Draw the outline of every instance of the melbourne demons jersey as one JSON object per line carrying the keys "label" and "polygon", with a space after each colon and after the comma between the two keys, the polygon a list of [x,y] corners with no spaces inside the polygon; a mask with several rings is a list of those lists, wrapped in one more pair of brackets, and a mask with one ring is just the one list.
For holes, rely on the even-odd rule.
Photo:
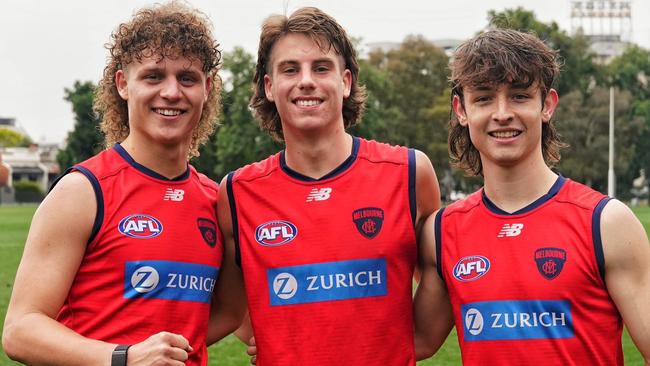
{"label": "melbourne demons jersey", "polygon": [[286,165],[283,152],[230,174],[227,179],[233,218],[233,229],[245,282],[251,319],[256,339],[258,365],[414,365],[412,310],[412,275],[417,252],[414,229],[415,205],[414,189],[415,161],[414,151],[354,137],[351,156],[331,173],[317,180],[298,174]]}
{"label": "melbourne demons jersey", "polygon": [[604,280],[604,258],[600,233],[600,215],[609,198],[579,183],[560,177],[548,193],[522,210],[509,214],[496,207],[480,190],[464,200],[453,204],[439,213],[436,218],[436,233],[438,265],[450,295],[464,365],[623,365],[623,358],[621,345],[622,319],[607,291]]}
{"label": "melbourne demons jersey", "polygon": [[186,365],[204,365],[208,362],[205,341],[212,294],[221,263],[223,246],[217,232],[215,208],[218,188],[216,184],[190,166],[183,176],[170,180],[135,162],[119,144],[70,169],[85,175],[93,185],[97,202],[97,214],[86,252],[57,320],[86,337],[121,344],[135,344],[162,330],[180,334],[187,338],[194,351],[190,354]]}

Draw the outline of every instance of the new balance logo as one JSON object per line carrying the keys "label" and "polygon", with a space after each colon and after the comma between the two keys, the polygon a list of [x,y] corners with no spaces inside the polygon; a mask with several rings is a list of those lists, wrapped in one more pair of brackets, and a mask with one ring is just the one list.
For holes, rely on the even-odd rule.
{"label": "new balance logo", "polygon": [[164,201],[182,201],[184,197],[184,190],[180,189],[176,189],[168,188],[167,189],[164,196]]}
{"label": "new balance logo", "polygon": [[323,201],[329,199],[332,191],[332,188],[325,187],[327,188],[313,188],[310,192],[307,197],[306,202],[319,201]]}
{"label": "new balance logo", "polygon": [[520,235],[522,230],[524,226],[523,224],[515,223],[513,224],[504,224],[497,236],[498,238],[507,237],[514,237]]}

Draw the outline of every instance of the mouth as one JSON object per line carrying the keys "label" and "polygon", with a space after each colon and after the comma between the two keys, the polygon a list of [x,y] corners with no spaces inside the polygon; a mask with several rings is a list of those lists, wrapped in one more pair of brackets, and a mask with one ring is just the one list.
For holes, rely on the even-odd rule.
{"label": "mouth", "polygon": [[307,99],[301,98],[299,99],[294,99],[293,103],[300,107],[314,107],[319,105],[323,103],[323,99],[311,98]]}
{"label": "mouth", "polygon": [[503,139],[512,138],[518,136],[522,133],[521,131],[513,130],[507,130],[505,131],[493,131],[488,133],[489,135],[498,139]]}
{"label": "mouth", "polygon": [[152,111],[163,116],[170,117],[178,116],[184,113],[185,113],[185,111],[180,109],[162,108],[153,108]]}

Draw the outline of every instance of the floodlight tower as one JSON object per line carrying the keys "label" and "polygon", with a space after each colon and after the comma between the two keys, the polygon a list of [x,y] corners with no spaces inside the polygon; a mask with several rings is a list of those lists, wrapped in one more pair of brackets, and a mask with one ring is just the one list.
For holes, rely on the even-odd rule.
{"label": "floodlight tower", "polygon": [[[580,32],[589,38],[591,42],[591,50],[596,54],[596,62],[605,64],[615,57],[623,53],[632,37],[632,13],[631,0],[570,0],[571,8],[571,25],[573,34]],[[608,192],[609,197],[615,197],[614,150],[614,90],[613,85],[610,89],[609,143]]]}

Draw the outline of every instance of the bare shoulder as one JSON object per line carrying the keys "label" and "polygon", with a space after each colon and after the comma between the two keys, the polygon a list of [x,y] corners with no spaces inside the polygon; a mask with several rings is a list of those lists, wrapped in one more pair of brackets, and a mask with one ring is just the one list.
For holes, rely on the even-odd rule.
{"label": "bare shoulder", "polygon": [[648,252],[648,239],[645,230],[640,222],[629,207],[617,200],[613,199],[605,205],[602,213],[600,222],[602,242],[606,261],[605,261],[607,269],[614,267],[631,264],[647,256],[641,253]]}

